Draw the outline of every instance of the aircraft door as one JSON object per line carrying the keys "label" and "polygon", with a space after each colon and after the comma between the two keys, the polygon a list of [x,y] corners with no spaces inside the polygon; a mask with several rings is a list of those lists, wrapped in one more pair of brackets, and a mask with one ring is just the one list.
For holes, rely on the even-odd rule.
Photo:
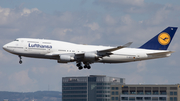
{"label": "aircraft door", "polygon": [[24,50],[25,52],[28,51],[28,44],[23,40],[22,39],[21,44],[25,45],[24,46]]}
{"label": "aircraft door", "polygon": [[138,55],[140,54],[136,55],[135,59],[136,57],[136,59],[140,59],[140,55]]}
{"label": "aircraft door", "polygon": [[51,51],[51,49],[49,48],[47,48],[47,53],[50,53]]}
{"label": "aircraft door", "polygon": [[147,58],[147,55],[144,53],[140,53],[142,54],[137,54],[136,57],[136,59],[143,59]]}

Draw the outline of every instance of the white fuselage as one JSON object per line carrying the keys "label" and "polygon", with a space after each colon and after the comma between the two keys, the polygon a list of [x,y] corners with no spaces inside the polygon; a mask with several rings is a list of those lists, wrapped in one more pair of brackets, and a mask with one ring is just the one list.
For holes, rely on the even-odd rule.
{"label": "white fuselage", "polygon": [[[77,44],[60,41],[51,40],[41,39],[21,38],[19,38],[3,46],[3,49],[13,54],[15,54],[21,56],[37,58],[52,59],[59,60],[59,56],[64,54],[69,55],[74,59],[71,61],[70,62],[76,61],[73,56],[76,54],[91,53],[95,53],[100,50],[104,50],[107,49],[112,48],[114,47],[103,46],[87,45]],[[170,53],[166,54],[152,55],[147,55],[149,54],[165,52],[169,52],[166,50],[152,50],[136,48],[124,48],[114,51],[112,51],[112,54],[102,57],[97,60],[92,60],[91,62],[113,63],[119,63],[144,60],[150,59],[159,58],[170,56]],[[89,61],[86,59],[82,61]]]}

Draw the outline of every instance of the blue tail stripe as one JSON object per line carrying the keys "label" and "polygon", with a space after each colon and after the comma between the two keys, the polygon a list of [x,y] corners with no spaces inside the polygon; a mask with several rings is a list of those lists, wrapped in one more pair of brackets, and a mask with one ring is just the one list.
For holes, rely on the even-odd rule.
{"label": "blue tail stripe", "polygon": [[167,50],[169,46],[169,45],[171,42],[177,29],[179,28],[177,27],[167,27],[167,28],[157,35],[151,39],[143,45],[140,47],[139,48],[147,49],[158,50]]}

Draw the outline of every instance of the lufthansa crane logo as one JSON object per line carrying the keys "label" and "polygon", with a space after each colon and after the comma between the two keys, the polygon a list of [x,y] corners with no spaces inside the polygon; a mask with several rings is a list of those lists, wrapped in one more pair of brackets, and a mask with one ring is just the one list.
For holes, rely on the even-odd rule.
{"label": "lufthansa crane logo", "polygon": [[161,45],[165,45],[169,44],[169,43],[171,39],[170,35],[167,33],[164,32],[162,33],[158,36],[158,40]]}

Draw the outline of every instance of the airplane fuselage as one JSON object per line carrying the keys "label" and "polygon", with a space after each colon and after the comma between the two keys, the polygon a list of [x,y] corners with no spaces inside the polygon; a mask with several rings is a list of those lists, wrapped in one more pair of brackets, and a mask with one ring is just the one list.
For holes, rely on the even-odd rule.
{"label": "airplane fuselage", "polygon": [[[20,38],[3,46],[4,49],[9,52],[16,55],[28,57],[38,58],[51,59],[59,60],[59,63],[60,62],[62,61],[60,60],[59,59],[59,56],[55,54],[68,55],[69,55],[73,58],[74,58],[74,54],[91,53],[95,53],[99,50],[109,49],[114,47],[106,46],[102,46],[88,45],[76,44],[67,42],[51,40],[41,39]],[[152,50],[136,48],[124,48],[119,50],[113,51],[111,55],[105,56],[97,60],[92,60],[91,62],[113,63],[121,63],[135,61],[145,60],[149,59],[160,58],[170,56],[170,54],[160,55],[156,56],[152,55],[147,55],[147,54],[163,52],[169,52],[166,50]],[[83,61],[89,60],[85,58],[84,57]],[[74,61],[76,60],[72,60],[72,62]],[[64,63],[63,60],[62,63]]]}

